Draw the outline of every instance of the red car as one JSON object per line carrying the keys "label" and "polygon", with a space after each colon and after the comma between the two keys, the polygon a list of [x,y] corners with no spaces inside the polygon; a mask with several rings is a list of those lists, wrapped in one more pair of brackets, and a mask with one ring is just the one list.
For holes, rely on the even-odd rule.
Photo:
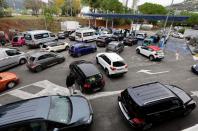
{"label": "red car", "polygon": [[12,46],[21,46],[25,45],[25,38],[22,36],[15,36],[12,40],[11,44],[12,42]]}

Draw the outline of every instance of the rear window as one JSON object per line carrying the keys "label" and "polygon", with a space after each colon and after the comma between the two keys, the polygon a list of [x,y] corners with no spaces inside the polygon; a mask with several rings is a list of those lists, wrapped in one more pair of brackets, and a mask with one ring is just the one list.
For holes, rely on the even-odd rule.
{"label": "rear window", "polygon": [[92,32],[86,32],[88,33],[83,33],[84,38],[85,37],[89,36],[93,36],[95,34]]}
{"label": "rear window", "polygon": [[25,36],[26,41],[27,40],[32,40],[32,39],[31,35],[27,34]]}
{"label": "rear window", "polygon": [[113,66],[116,67],[126,66],[124,65],[126,64],[122,61],[115,61],[117,62],[113,62]]}
{"label": "rear window", "polygon": [[89,77],[88,77],[86,81],[89,83],[93,83],[98,80],[101,79],[102,79],[102,74],[96,74],[96,75]]}
{"label": "rear window", "polygon": [[49,37],[49,34],[47,33],[42,33],[44,34],[40,34],[34,35],[35,40],[36,39],[40,39],[47,38]]}
{"label": "rear window", "polygon": [[[76,37],[77,35],[80,39],[81,37],[81,33],[77,33],[76,31]],[[72,35],[75,35],[75,33],[72,33]]]}
{"label": "rear window", "polygon": [[13,40],[15,42],[17,42],[19,38],[20,37],[14,37]]}

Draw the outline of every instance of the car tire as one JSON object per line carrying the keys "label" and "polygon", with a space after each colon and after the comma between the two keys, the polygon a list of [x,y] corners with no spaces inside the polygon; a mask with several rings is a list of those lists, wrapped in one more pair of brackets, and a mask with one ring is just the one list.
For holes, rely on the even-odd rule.
{"label": "car tire", "polygon": [[36,72],[38,72],[42,71],[42,67],[41,66],[37,66],[35,69]]}
{"label": "car tire", "polygon": [[154,56],[152,54],[150,57],[149,55],[149,60],[152,61],[154,60]]}
{"label": "car tire", "polygon": [[140,54],[140,50],[138,48],[136,51],[137,54]]}
{"label": "car tire", "polygon": [[96,56],[96,63],[99,64],[98,58]]}
{"label": "car tire", "polygon": [[69,50],[69,46],[67,46],[66,45],[65,50]]}
{"label": "car tire", "polygon": [[7,88],[10,89],[14,88],[16,86],[16,82],[15,81],[11,81],[7,84]]}
{"label": "car tire", "polygon": [[28,61],[26,59],[22,58],[21,60],[20,58],[19,64],[22,65],[26,63]]}

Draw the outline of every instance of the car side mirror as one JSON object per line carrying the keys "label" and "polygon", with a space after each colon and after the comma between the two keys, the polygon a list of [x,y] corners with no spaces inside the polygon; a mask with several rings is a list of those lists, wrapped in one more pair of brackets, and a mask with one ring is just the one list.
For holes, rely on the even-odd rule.
{"label": "car side mirror", "polygon": [[59,131],[59,129],[58,128],[54,128],[53,131]]}

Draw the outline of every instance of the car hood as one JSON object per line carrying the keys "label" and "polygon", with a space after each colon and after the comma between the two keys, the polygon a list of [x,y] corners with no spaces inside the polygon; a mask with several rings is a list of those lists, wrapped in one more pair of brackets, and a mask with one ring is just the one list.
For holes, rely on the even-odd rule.
{"label": "car hood", "polygon": [[92,108],[86,98],[79,96],[74,96],[70,97],[72,104],[72,116],[70,121],[69,124],[80,125],[84,124],[88,124],[87,122],[93,114]]}
{"label": "car hood", "polygon": [[17,79],[17,75],[13,73],[9,72],[3,72],[5,73],[0,73],[0,77],[2,78],[2,81],[10,80],[15,79]]}

